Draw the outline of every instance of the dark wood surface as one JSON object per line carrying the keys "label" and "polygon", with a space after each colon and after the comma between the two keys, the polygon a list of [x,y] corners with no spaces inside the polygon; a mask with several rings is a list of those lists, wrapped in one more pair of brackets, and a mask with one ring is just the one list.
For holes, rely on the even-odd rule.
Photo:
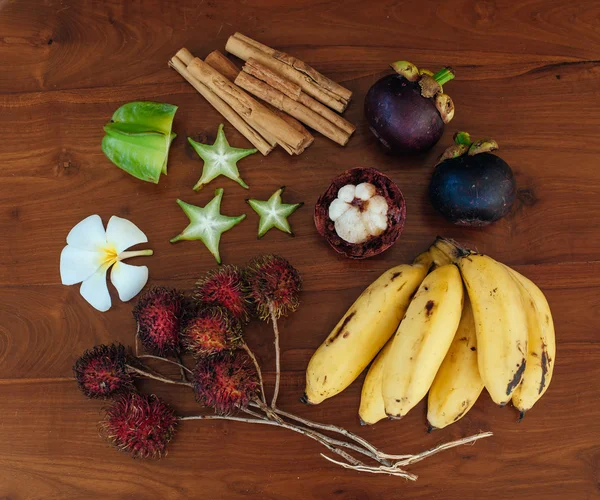
{"label": "dark wood surface", "polygon": [[[134,1],[0,1],[0,236],[0,498],[162,498],[273,498],[598,499],[600,488],[600,236],[599,131],[600,123],[600,4],[596,1],[533,0],[529,1],[455,0],[441,2],[365,1]],[[484,429],[496,435],[473,446],[447,451],[410,468],[421,477],[415,482],[342,470],[320,458],[319,444],[283,430],[226,422],[195,422],[182,424],[165,460],[137,461],[112,449],[97,436],[103,403],[85,400],[72,379],[71,365],[86,347],[116,341],[131,344],[134,325],[130,305],[117,301],[107,314],[87,306],[75,287],[61,286],[57,263],[69,228],[86,216],[96,212],[106,221],[114,214],[133,220],[147,235],[156,255],[143,261],[150,267],[150,283],[190,289],[198,275],[214,266],[214,260],[200,242],[168,243],[188,222],[174,199],[204,205],[218,185],[225,188],[224,214],[249,213],[246,221],[223,236],[220,250],[225,263],[242,264],[253,255],[276,251],[287,258],[301,271],[305,287],[299,312],[282,321],[282,407],[313,419],[343,425],[390,451],[409,454]],[[423,402],[403,420],[361,429],[356,418],[362,377],[342,394],[314,408],[299,403],[306,363],[321,341],[358,294],[387,267],[409,261],[439,234],[453,237],[515,267],[540,285],[552,305],[557,331],[558,350],[555,377],[547,394],[520,424],[513,408],[497,408],[485,393],[465,419],[446,429],[427,435]],[[281,185],[287,185],[286,201],[307,203],[291,219],[296,238],[274,231],[256,241],[257,218],[244,203],[248,193],[230,180],[220,180],[198,194],[191,189],[200,174],[201,163],[186,144],[185,137],[212,139],[222,118],[167,65],[168,58],[183,45],[199,56],[223,47],[228,36],[237,30],[298,57],[355,91],[346,115],[358,128],[346,149],[320,137],[302,156],[292,158],[279,149],[266,158],[256,155],[239,164],[252,196],[263,199]],[[369,86],[398,58],[432,69],[450,64],[459,76],[446,87],[457,105],[456,118],[431,153],[415,158],[392,158],[382,153],[366,128],[361,103]],[[514,167],[520,187],[519,200],[510,216],[487,229],[462,229],[449,225],[433,212],[425,195],[432,163],[458,128],[493,137],[501,144],[501,155]],[[335,174],[358,165],[380,168],[398,183],[407,201],[408,219],[401,240],[384,255],[354,263],[336,255],[316,233],[312,220],[313,204]],[[154,100],[178,104],[168,175],[156,186],[136,180],[113,166],[101,152],[102,127],[119,105],[132,100]],[[269,326],[253,322],[247,330],[248,341],[256,350],[272,387],[274,363]],[[184,413],[198,411],[187,391],[145,384]],[[225,126],[231,144],[247,148],[246,141],[229,126]]]}

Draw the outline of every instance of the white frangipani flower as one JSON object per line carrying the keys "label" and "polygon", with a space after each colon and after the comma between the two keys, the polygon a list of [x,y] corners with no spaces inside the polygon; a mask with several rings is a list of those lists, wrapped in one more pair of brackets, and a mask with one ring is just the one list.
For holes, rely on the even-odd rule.
{"label": "white frangipani flower", "polygon": [[111,217],[105,230],[99,215],[91,215],[72,228],[67,237],[67,244],[62,251],[60,259],[60,268],[61,280],[64,285],[73,285],[81,282],[80,293],[93,307],[102,312],[107,311],[111,306],[111,300],[106,280],[107,271],[112,266],[111,281],[119,293],[119,298],[126,303],[140,292],[148,280],[148,268],[144,266],[134,266],[123,263],[125,259],[137,256],[148,256],[153,254],[153,250],[124,251],[135,244],[148,242],[146,235],[132,222],[116,216]]}

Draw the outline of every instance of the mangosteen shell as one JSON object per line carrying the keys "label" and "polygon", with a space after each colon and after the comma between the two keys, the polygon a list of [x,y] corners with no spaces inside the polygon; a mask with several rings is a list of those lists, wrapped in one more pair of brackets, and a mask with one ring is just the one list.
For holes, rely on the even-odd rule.
{"label": "mangosteen shell", "polygon": [[411,82],[399,74],[392,74],[384,77],[377,81],[369,90],[365,98],[364,107],[365,116],[372,132],[386,149],[393,153],[417,153],[429,150],[438,142],[444,131],[444,123],[436,107],[434,99],[425,98],[421,94],[421,89],[418,82]]}
{"label": "mangosteen shell", "polygon": [[[353,259],[362,259],[374,256],[383,252],[393,245],[397,240],[402,232],[406,216],[406,204],[402,193],[396,184],[387,176],[376,169],[357,167],[346,171],[334,179],[328,188],[320,197],[315,206],[314,219],[317,230],[328,242],[335,251]],[[377,189],[377,193],[385,198],[388,204],[388,228],[380,235],[370,239],[364,243],[358,244],[348,243],[337,235],[334,222],[329,218],[329,207],[336,198],[340,188],[348,184],[357,185],[365,182],[373,184]]]}
{"label": "mangosteen shell", "polygon": [[436,166],[431,179],[429,189],[430,200],[434,208],[451,222],[458,225],[469,226],[485,226],[500,219],[508,214],[516,198],[516,183],[512,169],[502,158],[490,153],[481,153],[472,156],[466,155],[446,160]]}

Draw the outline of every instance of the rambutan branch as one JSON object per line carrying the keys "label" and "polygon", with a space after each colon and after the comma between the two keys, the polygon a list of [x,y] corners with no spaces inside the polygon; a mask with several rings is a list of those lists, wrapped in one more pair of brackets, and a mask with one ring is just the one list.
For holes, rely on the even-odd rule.
{"label": "rambutan branch", "polygon": [[273,396],[271,403],[271,408],[276,409],[276,403],[279,391],[280,381],[280,356],[279,333],[277,319],[273,305],[269,303],[269,307],[270,317],[273,325],[274,335],[274,340],[276,359],[276,375],[274,391]]}
{"label": "rambutan branch", "polygon": [[136,356],[139,358],[145,358],[154,359],[169,363],[178,366],[182,371],[184,370],[188,372],[190,374],[192,374],[192,371],[180,362],[178,362],[165,358],[158,356],[147,354]]}
{"label": "rambutan branch", "polygon": [[131,365],[127,364],[126,366],[128,370],[129,370],[145,377],[160,381],[169,384],[177,385],[181,385],[189,387],[193,387],[191,383],[187,382],[177,381],[145,371]]}
{"label": "rambutan branch", "polygon": [[247,344],[243,338],[242,340],[241,346],[251,359],[255,367],[259,381],[262,402],[266,405],[266,398],[263,381],[261,369],[256,357],[253,352]]}

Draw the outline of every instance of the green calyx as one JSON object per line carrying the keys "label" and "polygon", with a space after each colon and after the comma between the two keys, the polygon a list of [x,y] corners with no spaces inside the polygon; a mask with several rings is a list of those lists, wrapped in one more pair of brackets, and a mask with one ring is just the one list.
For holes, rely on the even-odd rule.
{"label": "green calyx", "polygon": [[435,165],[437,165],[448,159],[456,158],[465,154],[472,156],[482,153],[494,151],[498,149],[498,145],[496,141],[492,139],[480,139],[474,142],[472,142],[470,134],[463,131],[461,131],[454,134],[454,144],[448,147],[440,157]]}
{"label": "green calyx", "polygon": [[413,64],[407,61],[396,61],[390,65],[395,72],[399,74],[405,78],[409,81],[418,81],[420,74],[419,69]]}
{"label": "green calyx", "polygon": [[218,264],[221,264],[219,249],[220,238],[223,233],[231,229],[242,221],[246,216],[245,214],[235,217],[224,216],[220,212],[220,208],[224,190],[220,188],[215,191],[215,197],[204,207],[199,207],[186,203],[178,198],[177,202],[188,218],[190,222],[188,226],[177,236],[169,241],[173,243],[184,240],[188,241],[195,240],[201,240],[215,258]]}
{"label": "green calyx", "polygon": [[235,148],[230,146],[226,138],[224,131],[224,125],[220,124],[215,142],[211,145],[203,144],[194,141],[188,137],[188,141],[204,162],[201,178],[197,182],[193,189],[199,191],[212,180],[221,175],[225,176],[235,181],[243,187],[248,189],[248,185],[242,180],[237,166],[237,162],[245,157],[257,152],[257,149],[249,149]]}
{"label": "green calyx", "polygon": [[446,67],[436,73],[432,76],[441,86],[455,78],[454,70],[450,67]]}
{"label": "green calyx", "polygon": [[178,108],[170,104],[150,102],[134,101],[126,104],[117,109],[113,115],[111,121],[104,127],[105,135],[102,142],[102,149],[106,156],[116,165],[136,178],[149,182],[158,183],[161,173],[167,174],[167,163],[170,146],[176,135],[171,132],[174,116]]}
{"label": "green calyx", "polygon": [[291,204],[286,204],[282,203],[281,196],[285,189],[285,185],[273,193],[267,202],[254,199],[250,199],[246,200],[251,207],[260,217],[258,232],[258,238],[262,238],[271,228],[276,228],[293,236],[290,225],[287,219],[290,215],[303,205],[303,203]]}
{"label": "green calyx", "polygon": [[461,145],[470,146],[472,141],[471,142],[470,134],[466,132],[462,131],[458,131],[460,132],[456,132],[453,138],[456,144]]}

